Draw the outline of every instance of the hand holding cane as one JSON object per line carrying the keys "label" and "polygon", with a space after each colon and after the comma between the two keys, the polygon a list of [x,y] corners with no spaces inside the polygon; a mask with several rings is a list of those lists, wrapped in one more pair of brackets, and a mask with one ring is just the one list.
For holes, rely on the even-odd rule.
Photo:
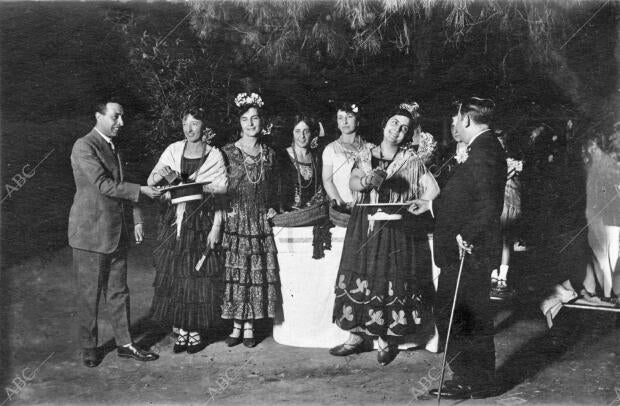
{"label": "hand holding cane", "polygon": [[459,250],[460,264],[456,283],[454,296],[452,305],[444,351],[440,378],[439,389],[437,394],[438,406],[440,403],[443,386],[449,340],[450,336],[458,293],[464,262],[466,252],[471,254],[472,246],[468,246],[462,239],[461,235],[457,235],[457,240],[459,244]]}

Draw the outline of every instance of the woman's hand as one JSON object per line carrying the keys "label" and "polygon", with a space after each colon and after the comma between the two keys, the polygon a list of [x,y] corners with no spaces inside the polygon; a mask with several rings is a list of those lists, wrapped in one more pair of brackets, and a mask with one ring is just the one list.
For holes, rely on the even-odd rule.
{"label": "woman's hand", "polygon": [[215,249],[215,246],[221,242],[221,231],[220,233],[221,226],[217,225],[216,225],[211,228],[211,229],[207,237],[207,247],[210,249]]}
{"label": "woman's hand", "polygon": [[159,176],[160,176],[170,183],[179,177],[179,174],[175,171],[169,166],[165,166],[161,168],[160,168],[158,172]]}
{"label": "woman's hand", "polygon": [[271,208],[269,208],[267,213],[266,215],[267,219],[270,219],[274,217],[277,213],[275,209]]}
{"label": "woman's hand", "polygon": [[384,170],[378,169],[374,169],[366,178],[366,184],[368,184],[374,188],[378,190],[385,179],[387,175],[387,174]]}
{"label": "woman's hand", "polygon": [[137,244],[141,244],[143,241],[144,237],[143,224],[139,223],[134,225],[134,235],[136,243]]}

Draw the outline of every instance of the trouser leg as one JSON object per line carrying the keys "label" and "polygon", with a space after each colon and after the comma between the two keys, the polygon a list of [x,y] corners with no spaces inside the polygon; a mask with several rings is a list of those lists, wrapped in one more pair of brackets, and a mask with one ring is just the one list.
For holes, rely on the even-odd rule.
{"label": "trouser leg", "polygon": [[[489,276],[487,270],[470,269],[466,267],[462,274],[449,344],[446,355],[456,379],[475,385],[490,383],[494,379],[495,363],[495,354],[493,322],[488,295],[490,284]],[[458,271],[457,267],[446,267],[440,275],[435,308],[440,338],[445,341],[448,330]]]}
{"label": "trouser leg", "polygon": [[77,283],[77,307],[79,337],[82,348],[93,348],[97,347],[98,331],[97,319],[98,315],[98,306],[102,288],[103,274],[105,267],[105,256],[99,253],[77,249],[73,249],[73,265]]}
{"label": "trouser leg", "polygon": [[110,255],[110,264],[107,288],[107,308],[114,333],[117,345],[121,346],[132,342],[129,330],[130,320],[130,302],[129,289],[127,283],[127,249],[124,247],[120,247]]}

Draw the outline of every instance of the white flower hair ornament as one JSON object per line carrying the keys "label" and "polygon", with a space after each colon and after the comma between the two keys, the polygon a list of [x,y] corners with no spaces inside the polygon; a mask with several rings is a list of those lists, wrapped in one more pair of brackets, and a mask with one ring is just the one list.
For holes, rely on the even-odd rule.
{"label": "white flower hair ornament", "polygon": [[317,148],[319,144],[318,145],[319,138],[324,137],[325,135],[325,131],[323,126],[321,122],[318,122],[319,132],[317,136],[313,137],[310,143],[310,147],[311,149],[315,149]]}
{"label": "white flower hair ornament", "polygon": [[216,133],[212,128],[206,127],[202,132],[202,141],[208,143],[206,144],[211,144],[216,135]]}
{"label": "white flower hair ornament", "polygon": [[351,111],[356,114],[359,113],[359,107],[355,104],[353,104],[349,107],[351,107]]}
{"label": "white flower hair ornament", "polygon": [[418,112],[420,105],[416,102],[412,102],[408,103],[401,103],[398,108],[407,111],[411,114],[414,114]]}
{"label": "white flower hair ornament", "polygon": [[271,134],[273,127],[273,123],[271,123],[266,126],[266,127],[261,130],[261,134],[265,136],[271,135]]}
{"label": "white flower hair ornament", "polygon": [[416,152],[414,145],[412,140],[405,148],[424,162],[428,161],[430,159],[436,148],[437,144],[432,134],[425,132],[421,132],[419,138],[420,136],[418,147]]}
{"label": "white flower hair ornament", "polygon": [[237,107],[240,108],[243,106],[252,105],[257,106],[261,109],[264,105],[262,98],[258,94],[254,93],[249,94],[244,92],[245,93],[240,93],[235,97],[234,102]]}

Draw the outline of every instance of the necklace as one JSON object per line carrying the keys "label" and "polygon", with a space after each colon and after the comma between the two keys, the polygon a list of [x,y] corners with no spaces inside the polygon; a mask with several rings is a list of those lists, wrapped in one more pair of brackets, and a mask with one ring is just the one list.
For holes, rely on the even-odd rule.
{"label": "necklace", "polygon": [[312,176],[308,181],[306,185],[303,185],[302,181],[301,172],[301,168],[294,145],[292,147],[294,157],[294,161],[297,172],[298,179],[298,183],[301,189],[307,189],[314,179],[315,189],[316,190],[317,177],[315,171],[316,170],[315,165],[315,160],[313,155],[311,153]]}
{"label": "necklace", "polygon": [[[262,144],[259,146],[261,147],[260,152],[258,158],[255,158],[248,154],[244,151],[238,146],[236,147],[242,152],[243,158],[243,164],[246,176],[249,182],[254,185],[258,184],[261,180],[263,176],[264,170],[264,164],[263,153],[264,153]],[[250,171],[248,168],[248,163],[251,165],[256,165],[260,160],[260,170],[259,174],[257,178],[253,180],[250,175]]]}
{"label": "necklace", "polygon": [[[340,137],[337,141],[341,147],[348,161],[349,160],[354,160],[362,147],[361,142],[361,137],[358,135],[356,135],[352,143],[343,143]],[[349,148],[345,147],[345,145],[353,145],[354,151]]]}
{"label": "necklace", "polygon": [[396,154],[398,153],[398,148],[395,154],[393,155],[391,159],[384,159],[383,151],[382,146],[383,145],[379,145],[379,151],[380,159],[383,160],[393,160]]}

